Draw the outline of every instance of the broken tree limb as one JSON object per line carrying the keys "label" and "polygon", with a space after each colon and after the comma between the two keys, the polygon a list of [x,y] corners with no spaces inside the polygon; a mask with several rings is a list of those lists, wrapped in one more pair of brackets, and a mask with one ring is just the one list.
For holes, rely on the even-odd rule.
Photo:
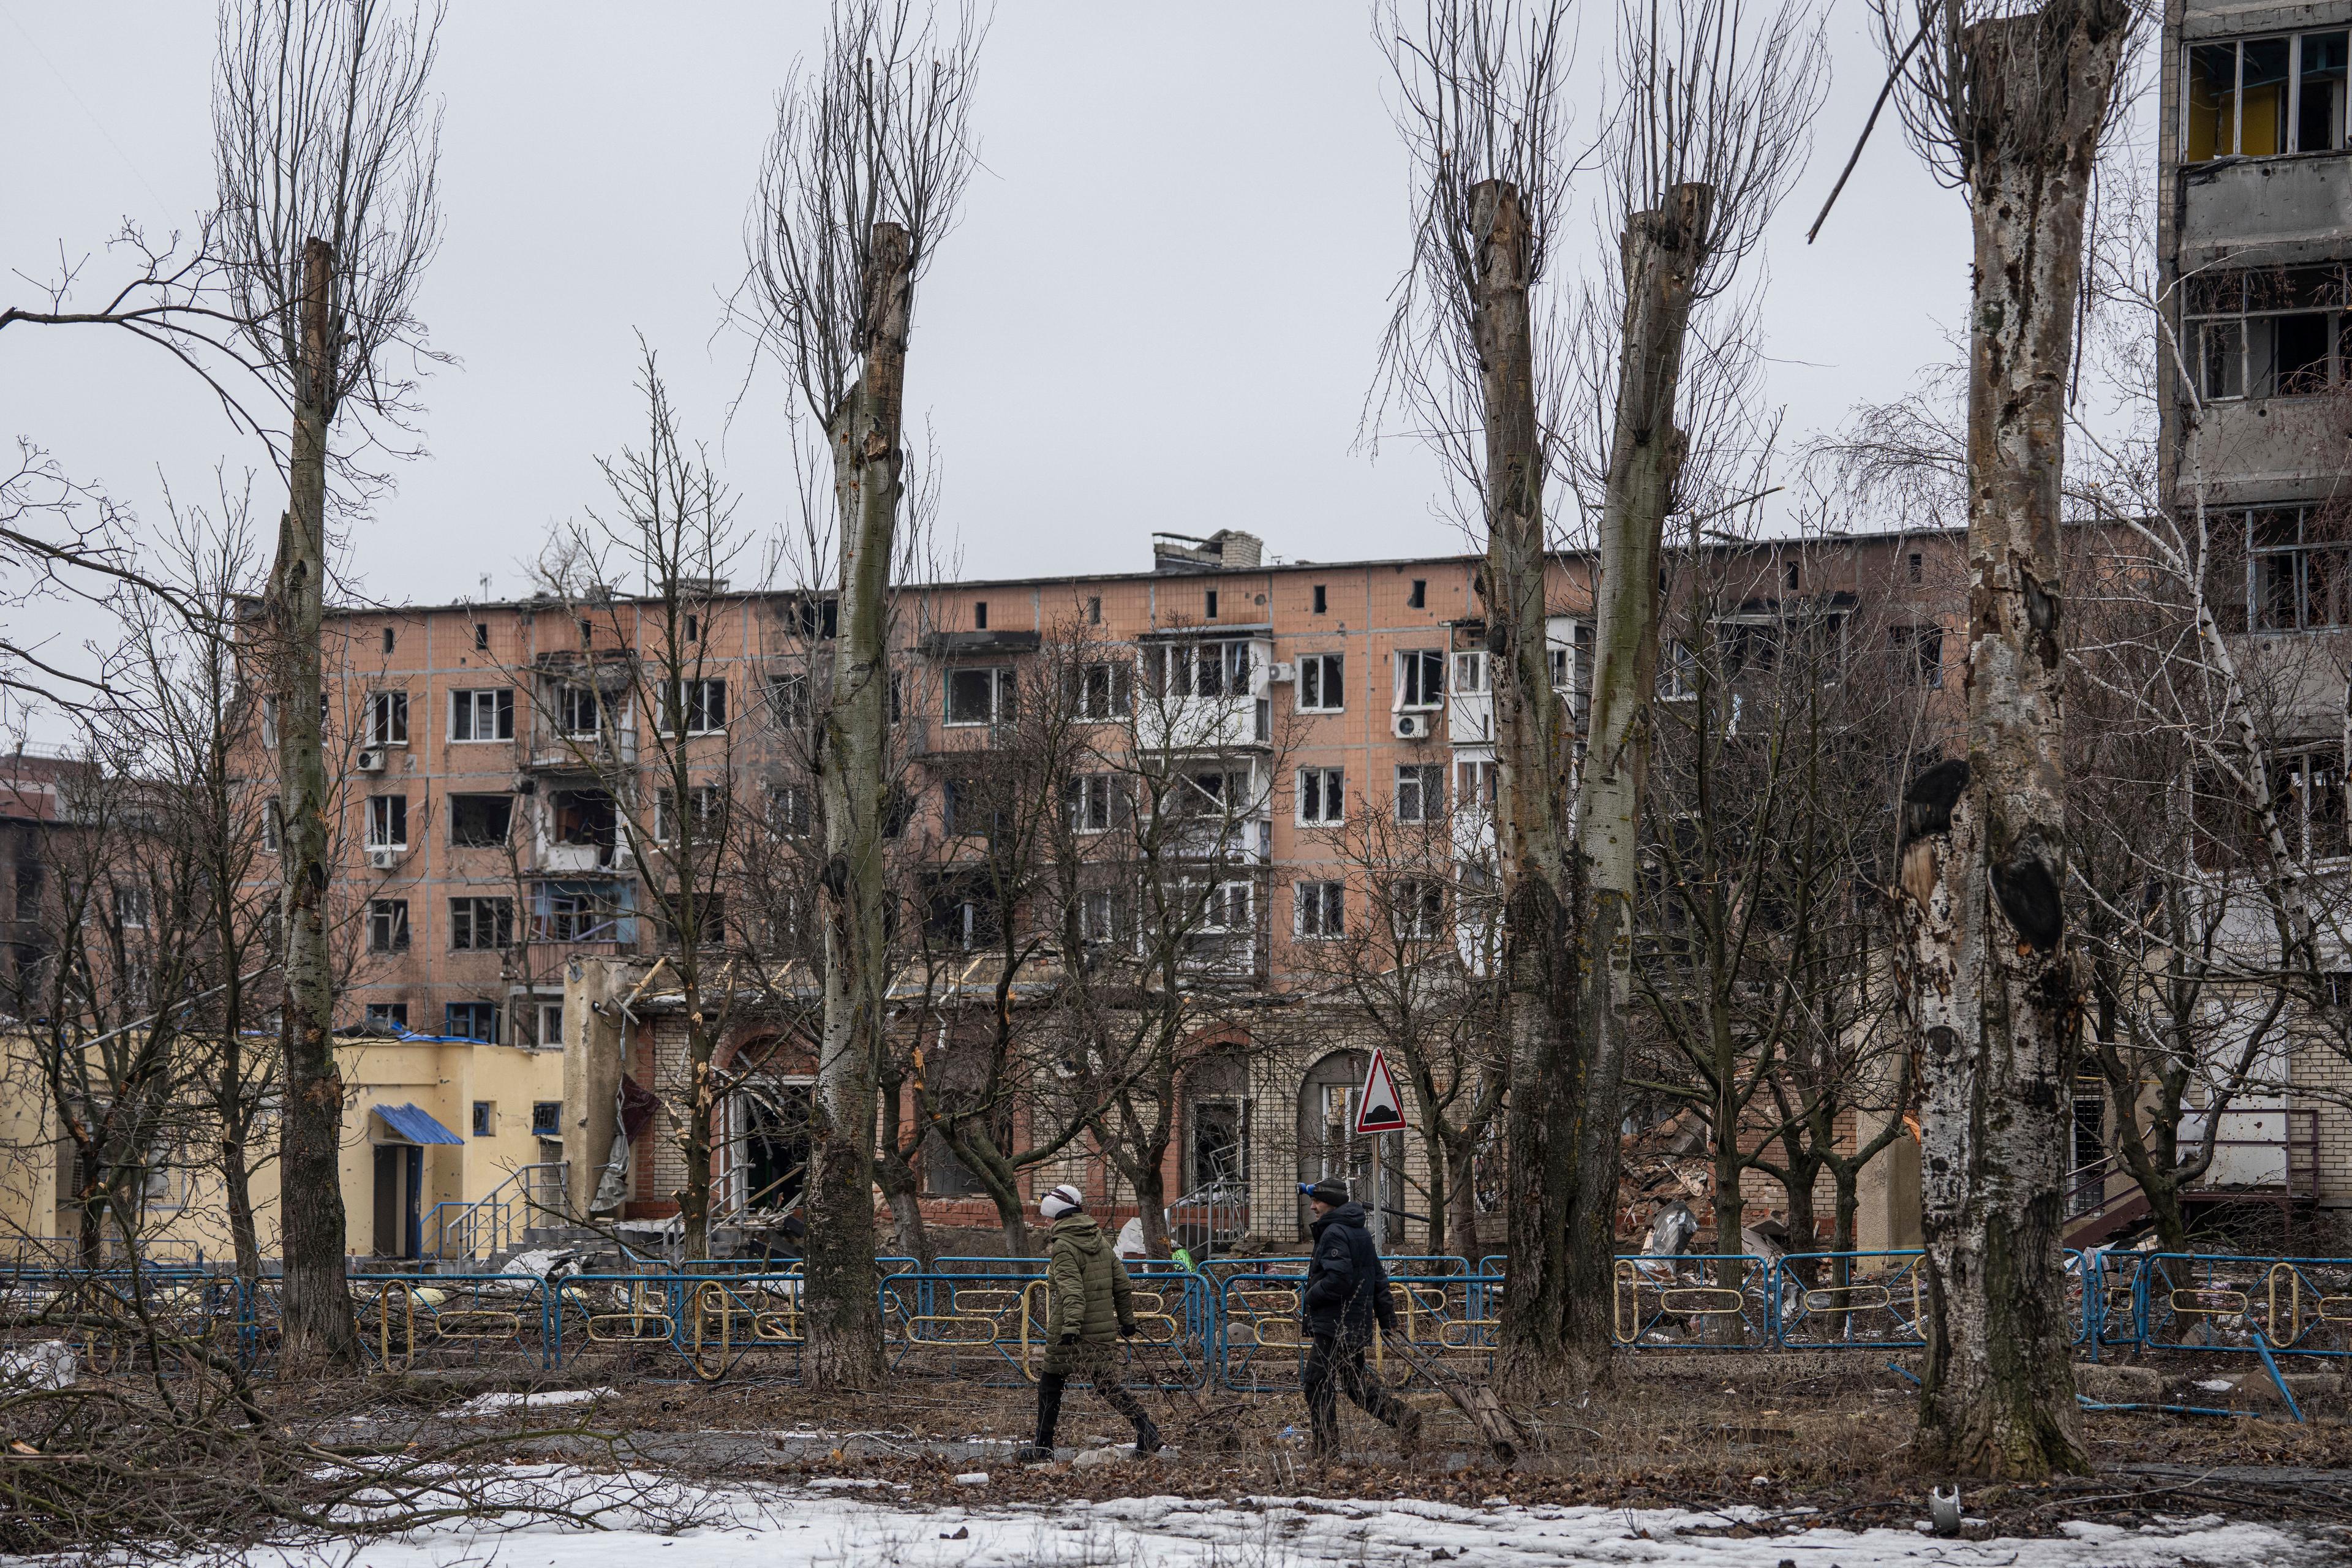
{"label": "broken tree limb", "polygon": [[1880,115],[1899,82],[1912,58],[1929,32],[1929,22],[1924,22],[1890,72],[1878,95],[1853,151],[1806,237],[1809,245],[1814,241],[1858,162]]}

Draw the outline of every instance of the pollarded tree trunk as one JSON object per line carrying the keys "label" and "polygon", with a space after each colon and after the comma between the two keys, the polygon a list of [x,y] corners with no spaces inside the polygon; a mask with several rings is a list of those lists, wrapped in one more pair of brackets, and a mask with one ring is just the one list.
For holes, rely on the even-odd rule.
{"label": "pollarded tree trunk", "polygon": [[840,594],[831,695],[819,764],[827,856],[824,1016],[814,1095],[807,1252],[808,1374],[815,1386],[864,1386],[881,1371],[880,1331],[873,1299],[875,1141],[877,1068],[886,1025],[888,961],[883,826],[891,801],[887,765],[887,594],[902,485],[902,401],[913,276],[910,239],[902,226],[874,225],[861,329],[862,367],[857,382],[828,423],[841,521]]}
{"label": "pollarded tree trunk", "polygon": [[325,479],[331,345],[328,342],[329,295],[335,260],[332,247],[314,237],[305,245],[300,365],[297,367],[289,500],[265,604],[276,694],[280,797],[284,1004],[280,1026],[285,1100],[281,1149],[284,1349],[289,1359],[357,1362],[360,1348],[346,1281],[346,1223],[340,1165],[343,1087],[332,1046],[333,976],[327,936],[329,788],[322,735],[320,647],[325,568]]}
{"label": "pollarded tree trunk", "polygon": [[1572,1003],[1576,994],[1575,868],[1569,830],[1570,735],[1550,677],[1547,635],[1548,587],[1542,507],[1545,471],[1536,410],[1528,272],[1530,238],[1519,189],[1506,181],[1486,181],[1469,192],[1476,250],[1474,310],[1481,365],[1487,539],[1485,584],[1498,778],[1495,813],[1498,872],[1502,879],[1508,1085],[1508,1280],[1500,1330],[1499,1376],[1532,1390],[1552,1385],[1561,1371],[1562,1329],[1571,1312],[1568,1240],[1574,1223],[1571,1155],[1584,1084]]}
{"label": "pollarded tree trunk", "polygon": [[2087,190],[2130,18],[2121,0],[2051,0],[2039,14],[1980,23],[1962,36],[1963,66],[1978,132],[1969,167],[1975,256],[1969,412],[1969,571],[1967,755],[1927,771],[1906,791],[1901,877],[1906,893],[1904,1005],[1919,1038],[1923,1098],[1923,1223],[1930,1290],[1917,1451],[1921,1463],[1960,1473],[2027,1479],[2088,1467],[2079,1436],[2060,1261],[2069,1104],[2080,983],[2065,941],[2060,542],[2064,385],[2072,364]]}
{"label": "pollarded tree trunk", "polygon": [[1686,183],[1671,188],[1661,207],[1632,216],[1621,240],[1625,289],[1616,404],[1601,530],[1593,689],[1577,817],[1585,895],[1579,920],[1584,955],[1575,1016],[1587,1055],[1573,1149],[1574,1190],[1565,1341],[1577,1359],[1598,1363],[1609,1353],[1621,1091],[1633,1008],[1633,947],[1640,819],[1652,742],[1651,712],[1658,659],[1659,564],[1664,521],[1675,492],[1686,443],[1675,416],[1696,275],[1712,216],[1713,188]]}

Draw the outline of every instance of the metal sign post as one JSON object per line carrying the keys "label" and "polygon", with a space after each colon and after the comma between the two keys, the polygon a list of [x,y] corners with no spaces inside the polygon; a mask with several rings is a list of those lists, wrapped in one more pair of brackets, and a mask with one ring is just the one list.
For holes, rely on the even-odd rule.
{"label": "metal sign post", "polygon": [[1402,1131],[1406,1125],[1398,1086],[1385,1060],[1384,1049],[1376,1047],[1371,1056],[1364,1086],[1360,1093],[1356,1132],[1371,1136],[1371,1178],[1372,1194],[1371,1234],[1376,1247],[1385,1247],[1387,1205],[1381,1143],[1387,1133]]}

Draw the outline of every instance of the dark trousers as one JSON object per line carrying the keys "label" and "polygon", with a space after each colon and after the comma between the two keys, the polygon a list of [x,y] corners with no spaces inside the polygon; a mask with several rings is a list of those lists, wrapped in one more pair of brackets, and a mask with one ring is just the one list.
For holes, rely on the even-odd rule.
{"label": "dark trousers", "polygon": [[1119,1358],[1111,1341],[1083,1341],[1066,1348],[1067,1372],[1041,1374],[1038,1386],[1039,1405],[1036,1447],[1052,1448],[1066,1383],[1074,1379],[1086,1383],[1116,1411],[1136,1425],[1139,1433],[1150,1426],[1143,1406],[1122,1384]]}
{"label": "dark trousers", "polygon": [[1318,1332],[1313,1337],[1302,1376],[1316,1450],[1325,1453],[1336,1447],[1338,1436],[1337,1391],[1343,1388],[1352,1402],[1385,1425],[1398,1426],[1402,1408],[1365,1363],[1366,1342],[1350,1336]]}

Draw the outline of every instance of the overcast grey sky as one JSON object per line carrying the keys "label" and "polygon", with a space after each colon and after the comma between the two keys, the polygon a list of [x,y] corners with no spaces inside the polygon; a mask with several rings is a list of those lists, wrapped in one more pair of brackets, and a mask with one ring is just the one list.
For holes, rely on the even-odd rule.
{"label": "overcast grey sky", "polygon": [[[1460,535],[1431,511],[1440,479],[1427,457],[1393,444],[1374,462],[1355,448],[1358,419],[1408,237],[1406,165],[1386,107],[1387,71],[1360,0],[1122,5],[1002,0],[983,56],[975,118],[984,165],[917,302],[909,415],[930,425],[942,462],[944,516],[969,576],[1143,567],[1149,531],[1250,528],[1283,557],[1328,559],[1456,548]],[[789,501],[781,441],[788,389],[763,371],[728,426],[749,345],[719,324],[721,297],[741,271],[740,224],[779,84],[820,35],[822,3],[530,5],[457,0],[441,36],[446,237],[420,300],[435,344],[458,359],[425,384],[426,457],[397,468],[398,489],[353,539],[349,564],[361,592],[394,602],[513,592],[544,528],[601,500],[594,458],[638,437],[635,332],[657,346],[690,427],[706,436],[753,523],[775,521]],[[153,229],[184,226],[209,200],[209,5],[0,2],[0,145],[7,148],[0,267],[42,278],[132,216]],[[1944,348],[1969,286],[1966,211],[1884,122],[1818,246],[1801,243],[1882,75],[1860,0],[1837,0],[1830,23],[1836,71],[1810,169],[1787,205],[1766,255],[1770,393],[1795,435],[1838,422],[1856,399],[1893,395]],[[0,354],[0,439],[24,434],[149,513],[158,509],[159,472],[183,493],[207,493],[214,464],[261,465],[192,380],[139,345],[90,333],[12,331]],[[1596,77],[1614,7],[1587,5],[1584,77]],[[259,514],[274,520],[283,497],[264,479]]]}

